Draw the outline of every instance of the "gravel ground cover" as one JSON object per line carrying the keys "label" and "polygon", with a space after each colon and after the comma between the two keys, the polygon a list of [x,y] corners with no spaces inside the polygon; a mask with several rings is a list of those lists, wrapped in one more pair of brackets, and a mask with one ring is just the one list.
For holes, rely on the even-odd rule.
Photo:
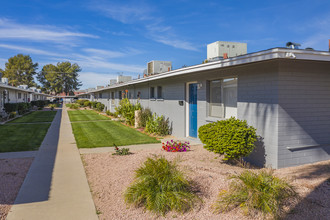
{"label": "gravel ground cover", "polygon": [[[215,201],[219,192],[228,188],[229,183],[228,176],[242,172],[244,168],[226,164],[216,154],[206,151],[201,145],[191,146],[192,151],[179,153],[171,153],[163,151],[160,149],[140,149],[137,151],[131,150],[134,154],[123,156],[115,156],[110,153],[92,154],[88,154],[82,155],[82,157],[96,207],[98,211],[100,219],[241,219],[263,219],[263,216],[257,215],[252,218],[244,215],[242,211],[238,208],[227,213],[217,214],[213,213],[212,205]],[[144,162],[146,158],[155,155],[163,155],[169,160],[180,158],[180,166],[191,180],[197,184],[199,190],[198,195],[203,199],[204,203],[193,210],[182,215],[172,212],[168,213],[166,217],[156,216],[152,213],[146,212],[141,208],[129,208],[124,204],[123,193],[133,180],[135,170]],[[285,219],[330,219],[330,204],[329,200],[330,196],[330,161],[326,161],[310,165],[275,170],[275,175],[286,178],[296,187],[300,197],[299,201],[287,205]]]}
{"label": "gravel ground cover", "polygon": [[13,204],[21,186],[29,169],[30,165],[32,164],[33,158],[22,158],[20,159],[0,159],[0,220],[5,220],[8,213],[10,209],[12,204]]}

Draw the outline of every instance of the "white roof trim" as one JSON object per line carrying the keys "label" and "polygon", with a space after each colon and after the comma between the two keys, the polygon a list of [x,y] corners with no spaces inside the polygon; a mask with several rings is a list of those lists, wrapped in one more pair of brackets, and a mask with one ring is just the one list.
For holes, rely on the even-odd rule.
{"label": "white roof trim", "polygon": [[163,73],[158,74],[144,78],[138,79],[115,85],[96,90],[91,91],[77,95],[78,96],[102,91],[112,89],[145,82],[166,78],[196,72],[209,70],[232,66],[269,60],[274,59],[278,59],[282,58],[287,59],[312,60],[319,61],[330,61],[330,52],[316,51],[302,50],[283,48],[274,48],[268,50],[252,53],[244,55],[222,60],[209,62],[210,63],[201,64],[178,69]]}

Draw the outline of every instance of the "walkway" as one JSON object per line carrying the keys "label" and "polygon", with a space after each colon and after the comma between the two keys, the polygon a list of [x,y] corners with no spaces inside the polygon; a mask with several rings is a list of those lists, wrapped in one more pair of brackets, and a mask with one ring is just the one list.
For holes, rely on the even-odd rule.
{"label": "walkway", "polygon": [[70,219],[89,220],[98,219],[92,198],[79,152],[76,146],[74,138],[66,109],[58,111],[38,152],[32,164],[18,195],[7,217],[8,220],[39,220],[43,219],[52,220],[59,219],[63,220]]}

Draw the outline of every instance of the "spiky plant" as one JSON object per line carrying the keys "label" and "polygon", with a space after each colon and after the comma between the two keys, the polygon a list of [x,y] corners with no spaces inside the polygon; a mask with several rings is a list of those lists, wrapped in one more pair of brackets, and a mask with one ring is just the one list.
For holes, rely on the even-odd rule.
{"label": "spiky plant", "polygon": [[254,215],[255,211],[260,211],[265,215],[269,214],[275,218],[279,217],[283,211],[282,208],[283,203],[288,199],[297,197],[297,195],[293,187],[284,180],[274,176],[272,170],[263,170],[258,173],[247,170],[238,175],[234,175],[231,177],[232,181],[228,191],[223,191],[219,194],[219,198],[215,204],[215,211],[218,212],[231,210],[236,207],[240,206],[246,214]]}
{"label": "spiky plant", "polygon": [[143,165],[135,171],[135,179],[131,186],[126,189],[125,196],[126,203],[137,206],[144,206],[145,209],[156,213],[164,215],[169,211],[173,210],[182,213],[192,208],[194,203],[199,199],[192,191],[190,182],[185,177],[183,173],[178,168],[176,162],[170,162],[163,157],[157,157],[153,158],[147,158]]}

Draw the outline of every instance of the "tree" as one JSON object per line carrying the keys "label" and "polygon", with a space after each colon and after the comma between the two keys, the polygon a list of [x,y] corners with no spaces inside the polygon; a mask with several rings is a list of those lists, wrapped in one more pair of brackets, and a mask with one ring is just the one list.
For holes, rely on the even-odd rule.
{"label": "tree", "polygon": [[69,62],[59,62],[56,66],[52,64],[45,65],[42,70],[37,77],[39,81],[43,86],[43,90],[51,92],[58,94],[64,92],[66,95],[71,94],[76,90],[83,84],[78,80],[79,74],[77,73],[81,71],[81,69],[78,64],[72,64]]}
{"label": "tree", "polygon": [[38,63],[34,63],[29,55],[17,54],[16,56],[9,58],[7,63],[5,63],[5,68],[3,76],[4,77],[8,78],[10,84],[15,85],[13,86],[24,85],[28,85],[29,87],[36,86],[36,84],[34,81],[34,77],[32,76],[36,75],[36,71],[38,67]]}

